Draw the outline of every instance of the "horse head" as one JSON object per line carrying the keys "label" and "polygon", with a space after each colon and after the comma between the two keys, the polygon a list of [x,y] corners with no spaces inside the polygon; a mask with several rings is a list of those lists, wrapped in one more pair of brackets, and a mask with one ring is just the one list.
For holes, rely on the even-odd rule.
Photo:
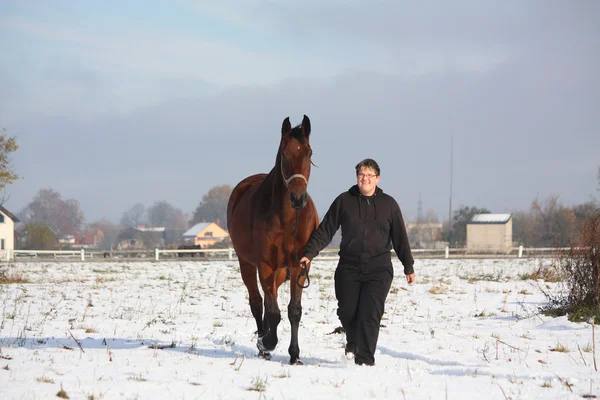
{"label": "horse head", "polygon": [[292,128],[288,117],[283,121],[282,128],[282,135],[279,149],[278,160],[280,167],[283,183],[287,188],[289,192],[291,206],[296,209],[301,209],[306,205],[308,197],[307,188],[311,170],[311,161],[312,151],[309,140],[311,129],[310,120],[305,114],[301,125]]}

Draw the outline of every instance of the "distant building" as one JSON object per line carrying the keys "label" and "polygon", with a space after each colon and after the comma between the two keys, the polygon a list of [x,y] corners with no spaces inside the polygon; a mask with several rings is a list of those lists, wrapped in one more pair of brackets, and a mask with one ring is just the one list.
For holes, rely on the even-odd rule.
{"label": "distant building", "polygon": [[97,246],[97,235],[94,233],[78,233],[74,235],[74,242],[70,247],[74,248],[95,249]]}
{"label": "distant building", "polygon": [[20,222],[20,220],[0,204],[0,254],[2,254],[4,260],[6,254],[11,254],[15,247],[15,235],[14,226],[15,222]]}
{"label": "distant building", "polygon": [[229,234],[217,224],[213,222],[205,222],[196,224],[182,235],[185,245],[199,245],[203,248],[207,248],[212,246],[219,242],[229,239]]}
{"label": "distant building", "polygon": [[406,228],[410,246],[415,249],[434,249],[440,247],[442,236],[442,223],[436,222],[406,222]]}
{"label": "distant building", "polygon": [[512,214],[475,214],[467,224],[467,249],[477,250],[496,249],[505,249],[512,248]]}
{"label": "distant building", "polygon": [[164,227],[148,228],[142,226],[135,228],[127,228],[119,234],[115,244],[115,249],[120,250],[139,250],[159,248],[164,248],[165,244],[165,233],[166,229]]}

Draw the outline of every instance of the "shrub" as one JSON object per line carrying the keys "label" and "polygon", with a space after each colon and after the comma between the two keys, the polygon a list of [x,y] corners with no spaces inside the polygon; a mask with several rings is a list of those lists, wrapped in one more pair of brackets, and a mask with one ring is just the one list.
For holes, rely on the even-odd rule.
{"label": "shrub", "polygon": [[560,253],[558,264],[564,278],[565,290],[559,295],[546,294],[550,304],[541,310],[549,315],[562,315],[569,314],[569,319],[573,321],[583,321],[593,316],[600,322],[600,210],[593,214],[585,222],[579,243]]}

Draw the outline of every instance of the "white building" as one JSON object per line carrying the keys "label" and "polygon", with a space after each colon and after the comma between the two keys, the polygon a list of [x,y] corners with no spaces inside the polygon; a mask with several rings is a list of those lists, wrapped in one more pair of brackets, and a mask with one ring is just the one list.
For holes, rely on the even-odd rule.
{"label": "white building", "polygon": [[467,249],[477,250],[504,249],[512,248],[512,214],[475,214],[467,225],[466,240],[467,238]]}
{"label": "white building", "polygon": [[6,260],[12,258],[12,253],[14,249],[15,240],[14,239],[14,226],[15,222],[20,222],[20,220],[0,204],[0,259]]}

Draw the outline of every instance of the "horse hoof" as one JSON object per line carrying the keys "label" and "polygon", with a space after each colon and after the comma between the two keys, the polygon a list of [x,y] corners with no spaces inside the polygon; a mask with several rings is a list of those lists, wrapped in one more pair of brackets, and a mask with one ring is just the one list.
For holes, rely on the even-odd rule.
{"label": "horse hoof", "polygon": [[272,360],[271,359],[271,354],[269,352],[261,351],[260,351],[258,355],[264,359],[268,361]]}
{"label": "horse hoof", "polygon": [[290,365],[304,365],[304,363],[299,359],[298,359],[294,361],[290,360]]}

